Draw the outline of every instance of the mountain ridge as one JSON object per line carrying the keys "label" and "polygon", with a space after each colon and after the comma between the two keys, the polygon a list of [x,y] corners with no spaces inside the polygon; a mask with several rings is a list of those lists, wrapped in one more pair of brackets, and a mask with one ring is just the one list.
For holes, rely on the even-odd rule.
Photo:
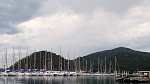
{"label": "mountain ridge", "polygon": [[[112,68],[114,69],[115,60],[115,56],[117,59],[118,65],[117,69],[121,71],[129,71],[131,72],[139,70],[150,70],[150,53],[146,52],[138,51],[128,48],[124,47],[118,47],[113,49],[101,51],[89,54],[85,56],[79,57],[73,60],[70,60],[70,67],[72,67],[72,70],[75,64],[73,64],[75,60],[79,60],[80,57],[80,64],[81,70],[88,70],[89,71],[90,71],[92,67],[92,71],[94,72],[97,72],[98,68],[98,59],[99,57],[99,63],[101,63],[102,69],[104,71],[105,56],[106,58],[106,68],[108,73],[110,66],[109,68],[110,61],[112,64]],[[26,58],[21,59],[21,68],[26,68],[27,65],[24,64],[32,65],[31,66],[31,68],[33,68],[34,60],[34,54],[36,53],[37,58],[36,61],[36,65],[34,65],[38,68],[36,69],[40,69],[40,65],[43,69],[44,66],[45,52],[47,52],[46,57],[50,57],[50,53],[52,52],[43,51],[39,51],[39,52],[35,52],[31,54],[32,55],[26,57]],[[59,59],[60,55],[55,54],[57,53],[52,53],[53,57],[53,68],[58,68],[60,66]],[[15,69],[19,68],[18,67],[18,63],[20,62],[17,62],[13,65],[15,65]],[[41,65],[39,62],[40,54],[41,52],[42,57],[41,58]],[[62,56],[62,67],[64,67],[64,59]],[[67,60],[69,59],[65,59],[65,67],[67,67]],[[27,58],[30,60],[27,64],[27,61],[23,61],[28,59]],[[47,67],[50,67],[49,62],[48,64],[47,62]],[[88,65],[87,67],[86,66],[86,60]],[[101,60],[103,63],[100,62]],[[47,60],[48,62],[48,59],[46,58]],[[85,66],[86,68],[88,69],[85,69]],[[100,65],[99,66],[100,68]],[[11,67],[12,69],[12,66]]]}
{"label": "mountain ridge", "polygon": [[[111,60],[114,64],[114,61],[115,57],[116,57],[120,66],[120,70],[122,71],[127,70],[125,71],[130,71],[132,72],[138,70],[150,70],[150,65],[149,67],[150,63],[149,61],[150,59],[150,53],[146,52],[144,52],[133,50],[129,48],[123,47],[117,47],[119,48],[115,48],[110,50],[101,51],[93,53],[90,54],[82,57],[80,58],[85,59],[89,59],[94,61],[95,62],[94,66],[95,65],[95,67],[99,67],[95,64],[98,62],[95,61],[99,61],[96,59],[100,58],[99,59],[105,60],[105,57],[108,59],[106,60],[107,62]],[[108,62],[107,65],[109,65]],[[107,68],[109,68],[108,66]],[[95,70],[96,72],[96,69]]]}

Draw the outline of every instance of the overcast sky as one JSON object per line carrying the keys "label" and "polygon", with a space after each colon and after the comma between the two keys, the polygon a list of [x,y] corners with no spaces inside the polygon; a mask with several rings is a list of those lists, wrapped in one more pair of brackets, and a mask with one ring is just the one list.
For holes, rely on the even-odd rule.
{"label": "overcast sky", "polygon": [[[1,0],[0,3],[0,43],[1,59],[4,52],[4,47],[7,47],[9,55],[8,60],[12,59],[12,53],[13,45],[15,48],[15,53],[18,54],[19,50],[19,44],[21,47],[24,58],[28,47],[31,54],[34,50],[38,51],[43,50],[51,51],[51,47],[54,53],[60,54],[60,44],[61,48],[63,57],[68,58],[67,54],[69,50],[71,60],[74,56],[74,53],[76,57],[80,56],[84,56],[88,54],[100,51],[111,49],[118,47],[126,47],[137,50],[143,51],[150,52],[150,0]],[[9,65],[11,62],[9,60]]]}

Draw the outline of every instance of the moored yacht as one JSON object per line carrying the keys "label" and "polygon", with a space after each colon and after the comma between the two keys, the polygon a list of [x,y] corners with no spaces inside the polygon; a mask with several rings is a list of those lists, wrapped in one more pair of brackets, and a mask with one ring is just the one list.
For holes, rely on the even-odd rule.
{"label": "moored yacht", "polygon": [[8,73],[8,76],[18,76],[18,73],[16,71],[12,71]]}
{"label": "moored yacht", "polygon": [[25,74],[23,75],[27,76],[31,76],[31,72],[27,72],[29,71],[23,73]]}

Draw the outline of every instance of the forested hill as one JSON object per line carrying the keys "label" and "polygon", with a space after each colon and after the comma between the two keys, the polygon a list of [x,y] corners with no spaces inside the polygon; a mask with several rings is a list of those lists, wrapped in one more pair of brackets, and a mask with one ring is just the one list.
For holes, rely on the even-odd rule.
{"label": "forested hill", "polygon": [[[69,68],[71,69],[75,69],[75,67],[82,67],[81,68],[81,70],[85,70],[89,71],[91,70],[95,72],[98,71],[98,64],[99,66],[99,70],[100,70],[104,71],[105,67],[105,62],[106,64],[106,71],[108,72],[110,69],[110,62],[111,64],[111,69],[112,73],[115,67],[115,56],[117,60],[117,63],[116,61],[117,67],[116,65],[117,70],[124,71],[130,71],[145,70],[150,70],[150,53],[145,52],[137,51],[127,48],[123,47],[118,47],[120,48],[114,48],[116,49],[102,51],[90,54],[89,55],[80,57],[80,59],[78,57],[76,61],[71,60],[70,59],[70,63]],[[57,54],[45,51],[38,51],[40,52],[35,52],[31,54],[31,55],[24,58],[14,64],[15,65],[15,69],[34,69],[34,68],[39,69],[50,68],[51,61],[51,55],[53,56],[52,61],[53,59],[52,65],[53,63],[53,69],[57,68],[61,65],[60,63],[62,63],[62,68],[63,69],[68,67],[67,62],[68,62],[66,58],[64,63],[64,57],[61,57],[62,61],[62,62],[60,60],[60,55],[57,55]],[[99,59],[99,65],[98,62],[98,57]],[[105,56],[106,58],[106,63],[105,60]],[[75,66],[75,62],[76,62],[76,66]],[[46,58],[46,63],[45,61]],[[65,62],[65,67],[64,65]],[[13,67],[12,65],[11,68]],[[78,61],[80,60],[80,62]],[[45,66],[46,64],[46,68]]]}
{"label": "forested hill", "polygon": [[[53,69],[60,68],[62,66],[63,69],[64,65],[63,67],[64,61],[65,59],[65,65],[67,62],[67,60],[62,57],[63,56],[58,55],[55,53],[50,52],[46,51],[38,51],[40,52],[35,52],[26,57],[21,59],[14,64],[14,69],[18,70],[21,69],[46,69],[44,68],[49,69],[52,67],[50,66],[51,64]],[[12,69],[13,67],[13,65],[9,67]],[[52,63],[51,61],[52,59]],[[63,61],[60,61],[61,60]]]}
{"label": "forested hill", "polygon": [[127,48],[123,47],[119,47],[111,50],[109,50],[103,51],[90,54],[86,56],[81,57],[81,60],[83,60],[83,59],[88,61],[89,64],[88,65],[90,64],[90,60],[92,64],[95,71],[97,70],[98,64],[97,65],[98,61],[98,58],[103,61],[103,67],[104,65],[105,58],[106,56],[107,71],[108,71],[110,67],[109,66],[111,60],[111,62],[113,67],[111,68],[114,69],[115,60],[115,56],[117,60],[117,67],[118,71],[120,69],[122,71],[130,71],[134,72],[132,71],[143,70],[150,70],[150,53],[137,51]]}

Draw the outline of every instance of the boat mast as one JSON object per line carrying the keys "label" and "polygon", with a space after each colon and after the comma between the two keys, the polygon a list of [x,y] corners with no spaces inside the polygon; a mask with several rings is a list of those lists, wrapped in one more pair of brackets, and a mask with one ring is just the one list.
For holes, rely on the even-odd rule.
{"label": "boat mast", "polygon": [[84,70],[84,58],[83,60],[83,72]]}
{"label": "boat mast", "polygon": [[98,58],[98,73],[99,71],[99,56]]}
{"label": "boat mast", "polygon": [[64,56],[64,72],[66,69],[65,58]]}
{"label": "boat mast", "polygon": [[7,62],[7,48],[6,46],[5,58],[6,63],[6,67],[4,68],[7,68],[8,67]]}
{"label": "boat mast", "polygon": [[101,65],[100,63],[101,70],[101,74],[103,71],[103,62],[101,58]]}
{"label": "boat mast", "polygon": [[40,52],[40,71],[41,69],[41,50]]}
{"label": "boat mast", "polygon": [[[30,54],[30,57],[29,56],[30,60],[29,60],[30,61],[30,71],[32,68],[31,62],[32,62],[32,55]],[[32,52],[31,52],[32,53]]]}
{"label": "boat mast", "polygon": [[49,71],[50,68],[50,53],[47,52],[47,67]]}
{"label": "boat mast", "polygon": [[52,48],[51,50],[51,71],[53,66],[52,65],[53,65],[52,54]]}
{"label": "boat mast", "polygon": [[44,60],[44,55],[42,55],[43,59],[42,57],[42,69],[43,71],[45,64],[44,66],[44,62],[45,58]]}
{"label": "boat mast", "polygon": [[74,56],[74,68],[77,73],[77,59],[75,57],[75,53]]}
{"label": "boat mast", "polygon": [[14,45],[13,48],[13,70],[14,70],[15,58]]}
{"label": "boat mast", "polygon": [[27,58],[26,62],[27,69],[28,71],[28,46],[27,49],[27,55],[26,53],[27,57],[26,60]]}
{"label": "boat mast", "polygon": [[2,65],[5,70],[5,66],[3,58],[4,60],[4,58],[2,53]]}
{"label": "boat mast", "polygon": [[60,69],[62,72],[62,55],[61,48],[61,44],[60,46]]}
{"label": "boat mast", "polygon": [[79,58],[79,71],[81,71],[81,67],[80,60],[80,56]]}
{"label": "boat mast", "polygon": [[116,71],[116,55],[115,57],[115,73]]}
{"label": "boat mast", "polygon": [[36,68],[35,69],[36,66],[36,51],[35,49],[34,58],[34,71]]}
{"label": "boat mast", "polygon": [[69,50],[68,52],[68,72],[70,70],[69,67],[69,58],[70,60],[69,55]]}
{"label": "boat mast", "polygon": [[20,61],[21,57],[21,47],[19,45],[19,50],[20,48],[19,53],[19,71],[21,68],[21,59]]}
{"label": "boat mast", "polygon": [[7,46],[6,49],[4,47],[5,57],[5,65],[6,63],[5,67],[5,71],[8,66],[7,63]]}
{"label": "boat mast", "polygon": [[47,60],[46,61],[47,56],[47,51],[45,51],[45,71],[47,68],[47,64],[46,66]]}
{"label": "boat mast", "polygon": [[111,69],[112,63],[110,60],[109,71],[109,73],[111,73]]}
{"label": "boat mast", "polygon": [[87,58],[86,60],[86,73],[87,71]]}
{"label": "boat mast", "polygon": [[103,73],[106,73],[106,55],[105,58],[105,72]]}

